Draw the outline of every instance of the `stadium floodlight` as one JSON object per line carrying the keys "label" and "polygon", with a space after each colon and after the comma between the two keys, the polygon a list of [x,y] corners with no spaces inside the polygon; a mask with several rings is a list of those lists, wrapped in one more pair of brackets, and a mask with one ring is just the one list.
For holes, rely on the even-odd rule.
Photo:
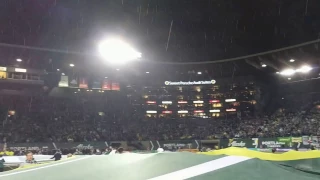
{"label": "stadium floodlight", "polygon": [[72,67],[76,66],[73,64],[68,65],[71,67]]}
{"label": "stadium floodlight", "polygon": [[146,74],[147,74],[151,73],[147,71]]}
{"label": "stadium floodlight", "polygon": [[198,75],[201,75],[203,73],[201,72],[197,72]]}
{"label": "stadium floodlight", "polygon": [[312,67],[308,66],[309,65],[305,65],[303,66],[295,71],[298,71],[296,72],[307,73],[312,70]]}
{"label": "stadium floodlight", "polygon": [[118,64],[122,64],[141,58],[141,53],[137,51],[127,43],[121,40],[121,39],[112,38],[101,42],[99,45],[98,49],[101,56],[107,61],[111,63]]}
{"label": "stadium floodlight", "polygon": [[290,59],[289,62],[295,62],[295,60],[294,59]]}
{"label": "stadium floodlight", "polygon": [[57,69],[57,71],[60,71],[60,69]]}
{"label": "stadium floodlight", "polygon": [[295,74],[296,71],[293,69],[286,69],[282,71],[281,70],[280,74],[286,76],[290,76],[294,74]]}
{"label": "stadium floodlight", "polygon": [[263,67],[267,67],[267,65],[263,63],[263,64],[260,65]]}
{"label": "stadium floodlight", "polygon": [[19,58],[15,60],[18,62],[22,62],[22,59]]}

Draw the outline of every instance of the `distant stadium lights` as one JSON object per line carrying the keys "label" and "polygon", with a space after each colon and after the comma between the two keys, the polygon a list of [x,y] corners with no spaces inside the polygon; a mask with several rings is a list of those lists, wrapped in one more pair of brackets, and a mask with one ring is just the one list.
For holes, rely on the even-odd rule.
{"label": "distant stadium lights", "polygon": [[60,69],[57,69],[57,71],[60,71]]}
{"label": "distant stadium lights", "polygon": [[263,67],[267,67],[267,65],[263,63],[260,65]]}
{"label": "distant stadium lights", "polygon": [[22,59],[19,58],[15,60],[18,62],[22,62]]}
{"label": "distant stadium lights", "polygon": [[290,76],[288,79],[289,80],[291,80]]}
{"label": "distant stadium lights", "polygon": [[68,65],[71,67],[72,67],[76,66],[73,64]]}
{"label": "distant stadium lights", "polygon": [[172,101],[162,101],[162,104],[172,104]]}
{"label": "distant stadium lights", "polygon": [[289,62],[295,62],[295,60],[294,59],[290,59]]}
{"label": "distant stadium lights", "polygon": [[290,76],[294,74],[295,74],[296,71],[293,69],[286,69],[282,71],[281,70],[280,74],[286,76]]}
{"label": "distant stadium lights", "polygon": [[312,67],[308,66],[309,65],[305,65],[303,66],[295,71],[298,71],[296,72],[307,73],[312,70]]}
{"label": "distant stadium lights", "polygon": [[65,76],[65,73],[61,73],[61,75]]}
{"label": "distant stadium lights", "polygon": [[308,65],[305,65],[300,68],[295,70],[293,69],[286,69],[280,72],[280,74],[286,76],[290,76],[296,73],[296,72],[301,73],[307,73],[311,71],[312,69],[312,67]]}
{"label": "distant stadium lights", "polygon": [[137,51],[127,43],[121,40],[121,39],[112,38],[101,42],[99,45],[98,50],[101,56],[107,61],[111,63],[118,64],[122,64],[141,58],[141,53]]}
{"label": "distant stadium lights", "polygon": [[146,72],[146,74],[149,74],[151,72]]}
{"label": "distant stadium lights", "polygon": [[277,71],[276,73],[278,74],[281,73]]}
{"label": "distant stadium lights", "polygon": [[203,73],[201,72],[197,72],[198,75],[201,75]]}
{"label": "distant stadium lights", "polygon": [[225,99],[225,102],[236,102],[236,99]]}

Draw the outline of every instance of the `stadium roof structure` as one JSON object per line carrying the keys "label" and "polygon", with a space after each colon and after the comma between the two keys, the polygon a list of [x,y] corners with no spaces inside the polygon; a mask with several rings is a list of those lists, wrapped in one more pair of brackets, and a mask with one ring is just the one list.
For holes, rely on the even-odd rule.
{"label": "stadium roof structure", "polygon": [[[292,180],[315,180],[320,178],[320,166],[319,151],[303,152],[288,152],[284,154],[271,154],[246,150],[242,148],[230,148],[227,152],[235,151],[237,155],[223,155],[222,150],[214,155],[204,155],[185,152],[177,153],[166,152],[162,153],[141,154],[129,153],[104,156],[80,156],[63,161],[53,163],[40,166],[34,166],[30,168],[10,171],[0,174],[1,180],[9,180],[13,179],[18,180],[31,179],[36,180],[45,179],[49,180],[64,179],[89,179],[102,180],[106,179],[121,180],[125,179],[136,180],[176,180],[191,179],[198,180],[217,179],[221,180],[233,179],[246,180],[250,179],[263,180],[275,179]],[[250,151],[258,157],[266,157],[266,159],[273,157],[273,160],[263,160],[251,157],[242,156],[249,153],[245,151]],[[244,151],[240,157],[239,151]]]}
{"label": "stadium roof structure", "polygon": [[[238,61],[220,64],[207,64],[221,62],[216,60],[223,60],[291,46],[313,40],[318,38],[319,23],[316,19],[320,6],[318,1],[308,1],[304,2],[288,0],[257,1],[207,0],[195,2],[176,2],[167,0],[142,2],[133,0],[110,1],[98,0],[81,0],[74,2],[47,0],[46,1],[24,2],[6,1],[2,6],[4,15],[0,21],[7,26],[1,29],[0,38],[0,65],[5,66],[22,66],[26,68],[45,69],[50,73],[59,69],[72,72],[76,69],[80,71],[99,73],[103,76],[117,73],[115,69],[136,74],[153,73],[166,71],[176,73],[186,73],[190,71],[208,71],[215,76],[227,76],[266,73],[274,73],[284,68],[310,61],[311,65],[318,65],[318,43],[313,43],[309,45],[247,58],[242,58]],[[95,56],[98,43],[105,35],[120,35],[126,39],[142,52],[142,62],[124,67],[117,67],[105,65]],[[74,68],[70,70],[69,64],[75,64]],[[295,63],[288,63],[290,59],[295,59]],[[262,63],[267,64],[266,68],[261,67]],[[16,60],[21,58],[22,62],[17,63]],[[190,62],[194,64],[185,65]]]}

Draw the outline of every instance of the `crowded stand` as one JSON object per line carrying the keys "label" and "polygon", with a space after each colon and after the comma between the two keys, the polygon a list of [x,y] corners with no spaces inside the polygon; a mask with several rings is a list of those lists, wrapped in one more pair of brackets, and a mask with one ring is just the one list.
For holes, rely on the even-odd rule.
{"label": "crowded stand", "polygon": [[282,108],[270,115],[263,115],[255,117],[239,117],[235,116],[227,117],[219,117],[205,118],[189,117],[175,119],[162,117],[156,118],[150,118],[142,115],[139,117],[130,111],[124,112],[123,109],[126,103],[118,103],[121,105],[115,105],[117,101],[114,99],[119,97],[111,96],[96,99],[83,97],[75,98],[65,98],[42,96],[28,97],[3,95],[0,97],[2,110],[1,117],[5,117],[2,124],[1,135],[2,142],[18,143],[47,142],[86,142],[109,141],[175,140],[180,139],[202,139],[235,138],[272,137],[303,136],[320,135],[319,106],[316,101],[310,109],[302,111],[292,112]]}

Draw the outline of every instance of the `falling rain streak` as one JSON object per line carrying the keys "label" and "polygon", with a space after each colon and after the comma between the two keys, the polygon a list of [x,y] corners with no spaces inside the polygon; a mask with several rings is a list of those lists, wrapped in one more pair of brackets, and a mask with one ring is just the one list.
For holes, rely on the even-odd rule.
{"label": "falling rain streak", "polygon": [[[38,47],[64,52],[82,52],[91,51],[94,38],[105,33],[119,34],[132,39],[142,44],[141,49],[149,49],[163,55],[167,61],[175,61],[175,58],[187,61],[209,61],[213,58],[220,59],[241,56],[246,52],[250,53],[284,47],[318,38],[319,31],[315,25],[317,18],[313,15],[320,12],[320,2],[307,0],[297,2],[288,0],[276,1],[267,1],[263,3],[259,1],[254,1],[250,4],[241,1],[223,0],[203,0],[196,3],[176,1],[157,0],[135,1],[126,0],[110,1],[100,1],[96,3],[86,0],[78,0],[74,2],[53,0],[48,3],[41,3],[37,1],[13,1],[5,0],[1,2],[3,15],[0,22],[7,25],[0,27],[0,44],[23,45],[31,49],[31,47]],[[3,52],[13,55],[21,51],[17,49]],[[300,34],[308,34],[307,40]]]}

